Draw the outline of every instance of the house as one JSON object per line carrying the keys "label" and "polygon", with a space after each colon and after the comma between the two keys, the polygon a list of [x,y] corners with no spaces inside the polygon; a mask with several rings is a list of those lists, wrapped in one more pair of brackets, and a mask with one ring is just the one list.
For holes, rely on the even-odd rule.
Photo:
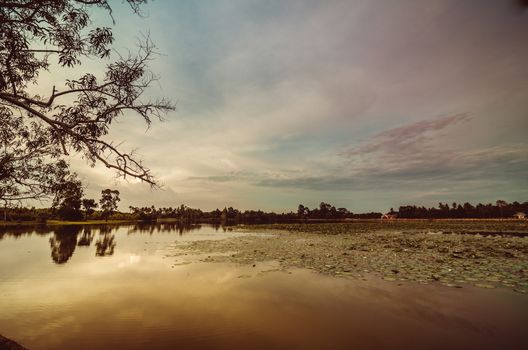
{"label": "house", "polygon": [[397,218],[397,214],[393,213],[386,213],[388,214],[383,214],[381,218],[383,220],[393,220]]}
{"label": "house", "polygon": [[518,213],[514,214],[514,218],[524,220],[522,219],[526,219],[526,214],[521,212],[516,212]]}

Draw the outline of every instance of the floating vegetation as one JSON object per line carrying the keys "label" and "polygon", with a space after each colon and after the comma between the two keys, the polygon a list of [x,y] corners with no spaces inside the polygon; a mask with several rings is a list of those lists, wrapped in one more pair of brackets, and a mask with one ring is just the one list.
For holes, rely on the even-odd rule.
{"label": "floating vegetation", "polygon": [[[233,262],[243,264],[255,264],[256,262],[274,260],[279,262],[281,268],[307,268],[324,274],[347,278],[362,278],[363,273],[375,273],[385,280],[396,282],[412,281],[425,284],[438,283],[448,287],[459,288],[465,284],[485,288],[502,287],[525,293],[528,288],[528,238],[517,235],[487,235],[466,234],[471,230],[502,231],[528,232],[528,225],[508,222],[428,222],[401,222],[394,226],[387,225],[381,227],[376,223],[289,225],[248,226],[240,229],[255,233],[262,232],[267,234],[255,234],[222,240],[183,242],[172,248],[180,254],[206,254],[207,258],[200,260],[210,262]],[[433,232],[449,232],[449,234],[429,234]],[[442,230],[441,225],[445,225],[447,230]],[[458,229],[465,234],[457,234]]]}

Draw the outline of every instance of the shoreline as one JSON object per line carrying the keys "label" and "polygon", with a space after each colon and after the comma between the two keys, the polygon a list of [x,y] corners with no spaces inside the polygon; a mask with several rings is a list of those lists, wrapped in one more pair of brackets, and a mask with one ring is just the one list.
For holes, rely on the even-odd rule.
{"label": "shoreline", "polygon": [[[523,223],[528,223],[528,220],[509,218],[439,218],[431,219],[419,218],[405,219],[355,219],[333,220],[316,219],[303,221],[267,223],[236,223],[229,222],[222,226],[254,226],[277,225],[292,225],[290,224],[301,225],[305,224],[312,225],[321,224],[360,223],[364,222],[388,224],[410,222],[500,222]],[[154,224],[173,223],[177,223],[182,222],[178,219],[174,218],[161,218],[156,220],[125,219],[115,220],[94,220],[78,221],[56,220],[48,220],[44,222],[32,221],[6,221],[0,220],[0,226],[13,226],[56,225],[80,225],[103,224],[116,224],[139,223],[150,223]],[[210,222],[195,222],[194,224],[217,224]]]}
{"label": "shoreline", "polygon": [[0,226],[47,226],[70,225],[90,225],[113,224],[124,224],[144,222],[140,220],[107,220],[109,221],[101,220],[74,221],[49,220],[45,222],[29,221],[14,222],[6,221],[0,221]]}

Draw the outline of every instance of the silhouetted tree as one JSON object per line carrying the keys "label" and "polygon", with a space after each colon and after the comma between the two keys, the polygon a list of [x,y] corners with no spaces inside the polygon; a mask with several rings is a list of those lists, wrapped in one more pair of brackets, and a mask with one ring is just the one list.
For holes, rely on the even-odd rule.
{"label": "silhouetted tree", "polygon": [[95,201],[94,199],[82,199],[82,206],[84,210],[85,214],[85,220],[91,215],[94,213],[98,205]]}
{"label": "silhouetted tree", "polygon": [[338,208],[337,210],[337,214],[338,218],[342,219],[346,218],[352,214],[353,213],[350,213],[348,209],[344,208]]}
{"label": "silhouetted tree", "polygon": [[[79,70],[63,69],[80,66],[83,59],[96,60],[110,60],[114,38],[110,27],[95,27],[91,18],[94,8],[106,9],[111,16],[112,10],[107,0],[8,0],[0,3],[0,121],[3,143],[7,134],[9,144],[8,151],[0,156],[0,198],[6,201],[14,198],[37,197],[50,193],[48,183],[53,180],[57,159],[72,152],[82,154],[90,165],[101,163],[124,177],[131,176],[151,184],[156,183],[152,174],[133,153],[123,151],[113,142],[106,139],[111,123],[124,114],[138,114],[149,126],[153,118],[161,118],[162,114],[173,109],[172,103],[164,99],[149,100],[144,98],[144,91],[158,78],[148,69],[148,63],[152,58],[155,48],[148,36],[139,43],[137,54],[117,55],[114,61],[106,61],[104,73],[99,76],[94,73],[87,72],[76,75]],[[32,92],[32,86],[39,81],[39,75],[50,70],[56,78],[68,74],[63,86],[49,86],[49,94],[45,97]],[[126,0],[134,12],[139,13],[140,7],[147,0]],[[14,185],[13,178],[20,182]]]}
{"label": "silhouetted tree", "polygon": [[496,201],[496,205],[499,209],[500,215],[500,217],[503,217],[504,215],[504,208],[507,207],[508,203],[506,201],[502,200],[498,200]]}
{"label": "silhouetted tree", "polygon": [[224,208],[221,213],[221,217],[220,218],[222,225],[225,225],[227,223],[228,217],[228,213],[227,208],[224,207]]}
{"label": "silhouetted tree", "polygon": [[398,216],[401,218],[500,218],[502,217],[511,218],[515,213],[520,212],[524,213],[528,212],[528,202],[522,203],[517,202],[509,203],[502,200],[498,200],[495,205],[491,204],[485,204],[479,203],[475,206],[474,206],[467,202],[462,205],[453,203],[451,209],[447,204],[439,203],[439,208],[429,208],[413,206],[400,206]]}
{"label": "silhouetted tree", "polygon": [[136,207],[130,206],[129,208],[133,216],[137,219],[144,221],[153,221],[157,219],[157,211],[154,206],[148,207]]}
{"label": "silhouetted tree", "polygon": [[34,122],[28,122],[21,116],[15,116],[12,110],[3,105],[0,100],[0,199],[3,203],[5,208],[26,199],[41,199],[50,195],[54,184],[64,181],[64,177],[69,175],[66,162],[62,160],[57,160],[55,156],[58,149],[54,144],[48,144],[49,132],[40,125]]}
{"label": "silhouetted tree", "polygon": [[298,206],[297,213],[298,217],[301,221],[306,219],[306,213],[308,208],[306,208],[303,204],[299,204]]}
{"label": "silhouetted tree", "polygon": [[78,220],[82,218],[81,207],[81,202],[83,194],[83,189],[82,184],[75,174],[70,174],[66,180],[53,186],[53,191],[55,195],[53,202],[53,206],[57,211],[60,218],[68,220]]}
{"label": "silhouetted tree", "polygon": [[100,207],[102,212],[102,216],[107,220],[117,209],[118,202],[120,201],[119,194],[120,194],[118,190],[105,189],[101,193],[102,195],[100,201]]}

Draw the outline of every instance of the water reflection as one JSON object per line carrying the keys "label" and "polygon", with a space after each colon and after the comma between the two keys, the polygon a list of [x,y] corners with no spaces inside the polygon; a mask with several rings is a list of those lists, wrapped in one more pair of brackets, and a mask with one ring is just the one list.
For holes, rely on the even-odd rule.
{"label": "water reflection", "polygon": [[196,224],[184,223],[176,221],[168,221],[164,222],[150,223],[145,222],[141,223],[137,223],[130,227],[129,233],[153,234],[160,233],[179,233],[180,236],[195,231],[199,231],[205,226],[213,228],[217,232],[224,232],[231,231],[233,225],[222,225],[217,223],[204,225],[200,224]]}
{"label": "water reflection", "polygon": [[101,226],[99,230],[99,237],[96,243],[96,256],[111,256],[114,254],[114,250],[116,245],[115,240],[115,236],[112,232],[112,227],[108,226]]}
{"label": "water reflection", "polygon": [[50,227],[43,225],[9,225],[7,226],[0,226],[0,241],[6,237],[13,237],[18,238],[23,236],[35,234],[40,235],[46,235],[53,231]]}
{"label": "water reflection", "polygon": [[64,264],[70,259],[74,252],[77,245],[77,237],[80,232],[80,227],[74,226],[60,226],[55,229],[53,236],[49,239],[51,250],[51,256],[53,261],[58,264]]}
{"label": "water reflection", "polygon": [[121,225],[58,225],[54,226],[38,225],[0,226],[0,241],[8,237],[13,237],[17,239],[22,237],[35,235],[40,236],[45,236],[50,235],[49,242],[52,261],[57,264],[66,264],[74,254],[77,247],[91,247],[95,239],[95,257],[107,257],[115,254],[118,239],[116,237],[115,232],[124,230],[126,235],[145,234],[152,235],[161,233],[166,234],[176,234],[181,237],[187,234],[191,234],[196,233],[207,226],[209,232],[213,231],[219,233],[224,233],[231,230],[231,228],[219,225],[184,224],[180,222],[172,222],[147,223],[140,223]]}
{"label": "water reflection", "polygon": [[94,236],[94,235],[91,228],[89,227],[85,227],[83,230],[83,232],[77,243],[78,246],[90,246],[93,240]]}
{"label": "water reflection", "polygon": [[[397,284],[379,279],[349,280],[320,275],[307,270],[282,271],[277,261],[260,262],[253,265],[211,264],[199,262],[200,257],[170,255],[166,247],[176,241],[184,242],[237,236],[236,232],[223,232],[224,228],[204,225],[181,230],[181,226],[170,223],[139,228],[135,225],[111,226],[76,226],[39,228],[38,232],[25,229],[4,234],[0,244],[0,333],[32,349],[280,349],[528,349],[528,336],[525,330],[528,319],[528,301],[526,296],[503,290],[489,290],[467,287],[456,289],[435,285]],[[48,259],[51,246],[53,262],[62,264],[60,268]]]}
{"label": "water reflection", "polygon": [[177,222],[163,222],[161,223],[138,223],[134,225],[129,229],[129,233],[134,234],[132,233],[150,234],[150,235],[158,233],[179,233],[181,236],[182,234],[194,231],[199,231],[203,226],[199,224],[192,224]]}

